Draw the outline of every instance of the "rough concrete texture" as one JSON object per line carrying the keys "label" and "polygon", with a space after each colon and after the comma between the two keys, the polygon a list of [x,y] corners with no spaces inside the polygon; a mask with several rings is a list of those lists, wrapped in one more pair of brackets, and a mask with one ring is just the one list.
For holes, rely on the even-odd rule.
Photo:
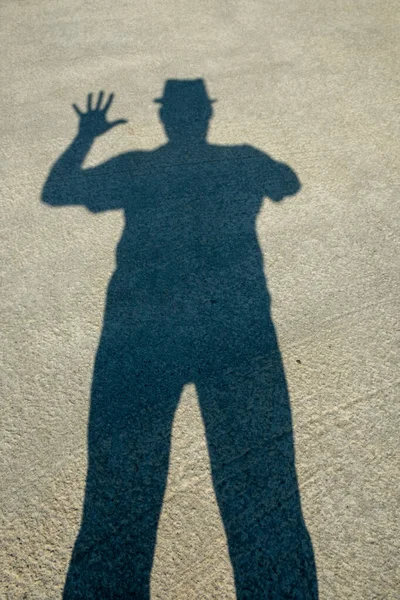
{"label": "rough concrete texture", "polygon": [[[115,249],[124,228],[122,211],[90,212],[83,206],[51,207],[61,195],[61,182],[47,204],[42,192],[51,167],[75,136],[78,122],[70,104],[84,106],[87,93],[103,89],[116,95],[109,118],[129,120],[96,140],[84,164],[88,168],[130,151],[152,151],[167,142],[153,99],[161,96],[166,80],[203,78],[215,103],[208,139],[213,145],[255,148],[292,169],[302,186],[278,204],[265,199],[255,221],[290,398],[296,455],[295,460],[303,517],[313,546],[320,600],[399,599],[398,442],[399,283],[398,122],[398,1],[378,2],[248,0],[239,2],[173,0],[96,2],[72,0],[2,1],[0,19],[2,50],[1,86],[2,318],[0,599],[61,599],[73,548],[81,524],[87,465],[87,429],[94,361],[102,330],[108,282],[115,268]],[[238,484],[236,516],[231,501],[223,523],[223,490],[218,505],[211,477],[210,454],[218,456],[218,427],[224,416],[206,406],[212,421],[208,434],[202,420],[195,379],[177,368],[174,381],[165,383],[162,363],[157,376],[167,399],[172,384],[180,401],[173,420],[167,484],[162,503],[150,583],[152,599],[314,598],[316,587],[303,585],[298,573],[290,583],[289,570],[277,550],[283,515],[262,500],[264,475],[276,499],[275,450],[286,438],[289,470],[291,429],[269,437],[268,453],[254,451],[253,442],[228,422],[230,462],[215,463],[216,472],[231,466],[215,487],[240,481],[244,466],[259,473],[247,491]],[[124,545],[105,565],[93,549],[97,568],[109,573],[110,590],[80,592],[72,586],[64,598],[146,598],[146,586],[128,596],[129,563]],[[222,398],[229,408],[247,382],[256,387],[260,366],[255,344],[250,356],[234,342],[228,366],[233,377]],[[266,551],[284,575],[275,580],[273,568],[257,574],[250,550],[256,515],[262,541],[273,540]],[[158,422],[142,457],[150,481],[130,488],[133,498],[152,486],[152,462],[158,454],[154,431],[164,431]],[[160,172],[184,173],[185,160],[169,156],[156,164]],[[263,513],[246,505],[258,483],[257,499],[271,525],[263,539]],[[154,209],[155,239],[170,205],[160,192],[160,214]],[[249,530],[241,559],[232,522]],[[201,341],[211,334],[196,312],[191,325]],[[192,308],[205,289],[199,281],[187,294]],[[251,420],[252,390],[245,399],[251,407],[240,416],[244,432]],[[196,164],[204,183],[208,167],[200,152]],[[216,387],[220,376],[209,365],[204,377]],[[211,363],[230,353],[216,345],[211,351]],[[126,537],[133,521],[133,516],[119,513]],[[142,532],[145,549],[151,554],[151,525]],[[175,330],[164,301],[165,335]],[[224,244],[232,225],[239,212],[219,230]],[[162,177],[143,166],[147,186]],[[290,507],[299,492],[290,487],[283,507]],[[100,541],[108,549],[119,524],[114,522],[114,532]],[[232,316],[232,338],[219,340],[230,347],[238,321]],[[254,588],[247,591],[243,582],[252,575]],[[199,341],[201,368],[207,360]],[[177,283],[185,307],[185,285]],[[135,446],[125,435],[124,449]],[[161,325],[156,338],[165,342]],[[257,172],[257,160],[246,163]],[[115,489],[127,487],[122,477]],[[182,254],[182,266],[191,260]]]}

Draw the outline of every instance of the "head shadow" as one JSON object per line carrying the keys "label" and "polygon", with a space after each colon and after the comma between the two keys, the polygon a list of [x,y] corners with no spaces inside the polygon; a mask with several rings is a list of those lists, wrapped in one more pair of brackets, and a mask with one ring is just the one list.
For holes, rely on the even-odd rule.
{"label": "head shadow", "polygon": [[209,123],[213,113],[212,109],[212,105],[216,100],[210,99],[208,95],[204,80],[200,79],[194,80],[167,80],[164,90],[163,96],[153,101],[161,105],[159,113],[160,120],[164,127],[168,139],[171,144],[184,145],[201,143],[206,141]]}

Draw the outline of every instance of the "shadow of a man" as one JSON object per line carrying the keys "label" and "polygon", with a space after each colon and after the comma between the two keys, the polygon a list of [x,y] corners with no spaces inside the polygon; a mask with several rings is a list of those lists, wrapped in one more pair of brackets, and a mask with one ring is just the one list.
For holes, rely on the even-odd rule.
{"label": "shadow of a man", "polygon": [[91,212],[124,209],[125,227],[117,249],[117,266],[109,285],[102,334],[94,369],[88,435],[88,472],[81,529],[72,554],[63,599],[149,599],[151,571],[158,523],[167,479],[171,426],[183,385],[195,383],[205,426],[216,495],[227,536],[238,600],[317,598],[317,583],[312,547],[302,516],[296,476],[289,397],[274,327],[270,314],[270,302],[256,230],[256,218],[265,196],[276,202],[299,191],[300,184],[293,170],[250,146],[217,146],[205,141],[213,107],[203,80],[167,80],[159,114],[169,141],[153,151],[128,152],[91,169],[81,167],[96,137],[124,121],[107,122],[106,115],[113,96],[103,105],[103,93],[94,105],[90,94],[86,114],[75,106],[80,119],[79,132],[70,146],[53,166],[43,190],[43,201],[53,206],[85,205]]}

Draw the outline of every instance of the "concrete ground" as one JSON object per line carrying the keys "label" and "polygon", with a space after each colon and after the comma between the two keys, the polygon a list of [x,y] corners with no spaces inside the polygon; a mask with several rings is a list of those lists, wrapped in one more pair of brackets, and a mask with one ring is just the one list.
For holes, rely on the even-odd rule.
{"label": "concrete ground", "polygon": [[[154,150],[166,141],[153,99],[161,95],[166,80],[204,78],[211,98],[216,98],[208,142],[228,146],[247,144],[290,166],[301,181],[301,190],[277,205],[266,199],[255,221],[272,301],[272,311],[290,394],[301,506],[314,551],[320,600],[393,600],[400,597],[398,496],[399,230],[398,174],[399,10],[396,0],[355,2],[310,0],[225,2],[176,0],[93,2],[73,0],[3,0],[1,7],[1,200],[3,209],[1,255],[1,462],[0,599],[61,599],[71,554],[81,522],[87,463],[87,425],[94,360],[102,328],[108,281],[115,267],[115,248],[124,227],[122,211],[91,213],[81,206],[54,209],[40,201],[51,166],[75,136],[78,120],[70,104],[84,106],[87,93],[103,89],[116,95],[109,117],[129,119],[96,141],[85,164],[91,167],[128,150]],[[151,599],[236,598],[226,535],[211,478],[210,459],[195,386],[187,381],[173,422],[170,461],[151,576]]]}

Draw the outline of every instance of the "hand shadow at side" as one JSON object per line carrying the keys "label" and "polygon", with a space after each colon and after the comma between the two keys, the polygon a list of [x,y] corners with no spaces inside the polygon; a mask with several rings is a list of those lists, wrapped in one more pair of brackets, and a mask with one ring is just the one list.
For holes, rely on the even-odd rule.
{"label": "hand shadow at side", "polygon": [[256,218],[265,196],[276,202],[299,191],[300,185],[294,171],[251,146],[222,146],[207,144],[206,136],[212,110],[203,80],[167,80],[159,114],[169,141],[155,150],[122,154],[95,168],[81,168],[95,138],[115,124],[107,124],[101,96],[95,109],[89,96],[87,114],[76,108],[81,120],[78,135],[52,168],[43,191],[43,201],[53,206],[85,205],[91,212],[124,209],[126,224],[117,249],[117,266],[108,288],[103,329],[94,367],[88,435],[88,470],[82,524],[71,558],[63,599],[149,599],[151,574],[158,522],[167,478],[171,426],[182,387],[189,382],[195,383],[205,425],[215,491],[227,536],[238,599],[317,599],[318,592],[312,545],[302,516],[295,466],[290,404],[281,357],[270,312],[270,302],[256,230]]}

